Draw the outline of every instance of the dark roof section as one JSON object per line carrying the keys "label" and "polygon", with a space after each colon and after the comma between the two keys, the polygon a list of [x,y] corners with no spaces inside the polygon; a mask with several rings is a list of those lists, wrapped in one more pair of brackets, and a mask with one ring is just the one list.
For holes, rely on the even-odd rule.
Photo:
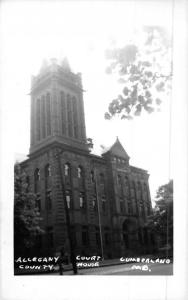
{"label": "dark roof section", "polygon": [[114,155],[125,159],[129,159],[130,158],[123,147],[118,138],[118,136],[114,144],[104,152],[103,151],[103,155],[108,154],[106,153],[110,153]]}

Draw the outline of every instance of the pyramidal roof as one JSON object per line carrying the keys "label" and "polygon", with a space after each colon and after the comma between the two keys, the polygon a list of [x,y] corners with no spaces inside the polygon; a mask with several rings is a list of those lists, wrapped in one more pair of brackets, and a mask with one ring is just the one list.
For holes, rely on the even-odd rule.
{"label": "pyramidal roof", "polygon": [[61,66],[67,71],[71,71],[70,65],[67,57],[65,57],[62,62]]}
{"label": "pyramidal roof", "polygon": [[109,152],[114,155],[117,156],[121,157],[122,158],[127,158],[125,159],[129,158],[129,157],[125,150],[120,142],[118,137],[117,136],[115,143],[104,152],[102,153],[104,154],[109,153]]}

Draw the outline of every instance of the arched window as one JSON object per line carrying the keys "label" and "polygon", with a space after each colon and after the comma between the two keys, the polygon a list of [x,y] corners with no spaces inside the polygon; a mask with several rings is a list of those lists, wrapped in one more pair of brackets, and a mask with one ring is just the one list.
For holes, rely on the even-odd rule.
{"label": "arched window", "polygon": [[62,127],[61,125],[62,129],[62,134],[66,134],[66,108],[65,97],[64,92],[61,92],[60,95],[60,101],[61,109],[61,113]]}
{"label": "arched window", "polygon": [[41,115],[42,131],[42,138],[45,138],[46,136],[46,122],[45,107],[45,96],[43,95],[41,99]]}
{"label": "arched window", "polygon": [[51,103],[50,96],[49,92],[46,96],[46,105],[47,121],[47,136],[51,135]]}
{"label": "arched window", "polygon": [[68,210],[69,209],[71,208],[71,194],[69,190],[66,190],[65,193]]}
{"label": "arched window", "polygon": [[125,203],[123,197],[120,197],[119,202],[120,200],[120,213],[124,213],[125,211]]}
{"label": "arched window", "polygon": [[102,213],[105,214],[107,210],[106,201],[105,195],[104,197],[103,195],[101,199],[102,203]]}
{"label": "arched window", "polygon": [[48,190],[46,193],[46,207],[49,212],[52,208],[52,194],[51,190]]}
{"label": "arched window", "polygon": [[78,178],[83,179],[84,175],[83,168],[80,166],[78,166],[77,170],[77,174]]}
{"label": "arched window", "polygon": [[37,169],[35,169],[34,176],[34,186],[35,192],[38,192],[39,188],[40,176],[40,171],[37,167]]}
{"label": "arched window", "polygon": [[145,182],[143,188],[144,192],[144,196],[147,202],[148,200],[149,202],[149,195],[147,185]]}
{"label": "arched window", "polygon": [[120,187],[122,184],[121,180],[121,176],[119,174],[117,177],[117,182]]}
{"label": "arched window", "polygon": [[95,211],[97,211],[97,200],[96,195],[93,195],[92,204],[94,212]]}
{"label": "arched window", "polygon": [[75,97],[73,95],[72,100],[73,115],[74,131],[74,137],[77,138],[78,138],[78,122],[77,107],[77,102]]}
{"label": "arched window", "polygon": [[51,170],[50,166],[48,163],[45,167],[45,180],[46,190],[48,188],[50,184]]}
{"label": "arched window", "polygon": [[68,177],[70,177],[70,164],[68,163],[67,162],[64,166],[64,175]]}
{"label": "arched window", "polygon": [[126,196],[129,197],[130,193],[130,189],[129,180],[127,176],[125,176],[125,182],[124,180],[125,184],[125,188]]}
{"label": "arched window", "polygon": [[47,178],[51,176],[51,168],[49,164],[48,163],[45,167],[45,178]]}
{"label": "arched window", "polygon": [[40,138],[40,132],[41,118],[40,113],[41,115],[40,103],[40,99],[41,98],[37,99],[36,112],[36,127],[37,139],[39,142]]}
{"label": "arched window", "polygon": [[35,171],[34,175],[35,179],[35,183],[36,182],[40,180],[40,170],[37,168]]}
{"label": "arched window", "polygon": [[41,199],[40,194],[37,194],[36,201],[35,200],[35,205],[39,212],[41,212]]}
{"label": "arched window", "polygon": [[85,194],[82,192],[80,192],[79,195],[79,205],[81,209],[84,209],[86,204],[85,201]]}
{"label": "arched window", "polygon": [[28,175],[26,177],[26,192],[29,192],[30,183],[30,179]]}
{"label": "arched window", "polygon": [[94,171],[91,171],[90,174],[90,179],[91,183],[94,183],[95,181]]}
{"label": "arched window", "polygon": [[141,199],[142,194],[142,190],[141,183],[139,182],[137,182],[137,188],[138,194],[138,198]]}
{"label": "arched window", "polygon": [[68,122],[68,134],[71,138],[73,135],[73,125],[72,120],[73,122],[72,117],[72,107],[71,103],[72,104],[70,95],[68,93],[67,98],[67,106]]}

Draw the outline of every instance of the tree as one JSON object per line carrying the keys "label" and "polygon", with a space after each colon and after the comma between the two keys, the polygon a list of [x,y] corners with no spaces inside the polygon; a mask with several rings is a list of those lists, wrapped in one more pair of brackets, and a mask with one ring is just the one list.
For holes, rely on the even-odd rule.
{"label": "tree", "polygon": [[37,198],[35,194],[29,192],[28,187],[27,176],[22,170],[19,164],[16,164],[14,170],[14,251],[15,257],[22,255],[32,249],[33,246],[35,245],[36,237],[43,233],[43,231],[40,227],[40,223],[41,219],[39,211],[36,205],[36,200]]}
{"label": "tree", "polygon": [[166,184],[159,187],[156,194],[156,199],[155,203],[156,205],[154,209],[153,215],[150,216],[146,225],[150,231],[151,232],[158,238],[160,248],[171,252],[172,254],[173,244],[173,181],[171,180]]}
{"label": "tree", "polygon": [[165,93],[169,94],[172,74],[171,49],[171,42],[168,35],[163,28],[154,26],[156,27],[145,27],[143,30],[144,40],[143,44],[133,43],[128,44],[121,48],[108,49],[106,52],[106,58],[111,61],[106,70],[108,74],[118,74],[118,81],[123,87],[121,92],[115,99],[111,101],[108,108],[108,112],[105,113],[105,118],[110,120],[113,116],[117,115],[121,117],[121,119],[131,119],[135,116],[139,116],[144,111],[150,113],[156,110],[158,110],[162,100],[159,94]]}

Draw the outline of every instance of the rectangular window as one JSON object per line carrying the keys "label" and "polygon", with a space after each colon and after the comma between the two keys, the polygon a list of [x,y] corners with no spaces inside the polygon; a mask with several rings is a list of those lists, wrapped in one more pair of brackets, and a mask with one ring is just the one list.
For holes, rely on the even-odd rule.
{"label": "rectangular window", "polygon": [[132,206],[130,201],[129,200],[127,204],[128,206],[128,214],[131,214],[132,212]]}
{"label": "rectangular window", "polygon": [[79,205],[81,209],[85,208],[85,194],[82,192],[80,192],[79,197]]}
{"label": "rectangular window", "polygon": [[51,210],[52,208],[52,192],[51,191],[47,191],[46,194],[46,204],[47,210]]}
{"label": "rectangular window", "polygon": [[101,200],[102,200],[102,211],[104,215],[106,212],[106,198],[103,196]]}
{"label": "rectangular window", "polygon": [[68,190],[66,190],[66,200],[68,209],[72,208],[71,207],[71,198],[70,191]]}
{"label": "rectangular window", "polygon": [[40,194],[37,194],[36,199],[36,207],[40,213],[41,210],[41,201]]}
{"label": "rectangular window", "polygon": [[95,195],[94,194],[92,202],[92,206],[94,211],[97,211],[97,199]]}
{"label": "rectangular window", "polygon": [[125,210],[124,199],[122,198],[120,198],[120,211],[122,214]]}

